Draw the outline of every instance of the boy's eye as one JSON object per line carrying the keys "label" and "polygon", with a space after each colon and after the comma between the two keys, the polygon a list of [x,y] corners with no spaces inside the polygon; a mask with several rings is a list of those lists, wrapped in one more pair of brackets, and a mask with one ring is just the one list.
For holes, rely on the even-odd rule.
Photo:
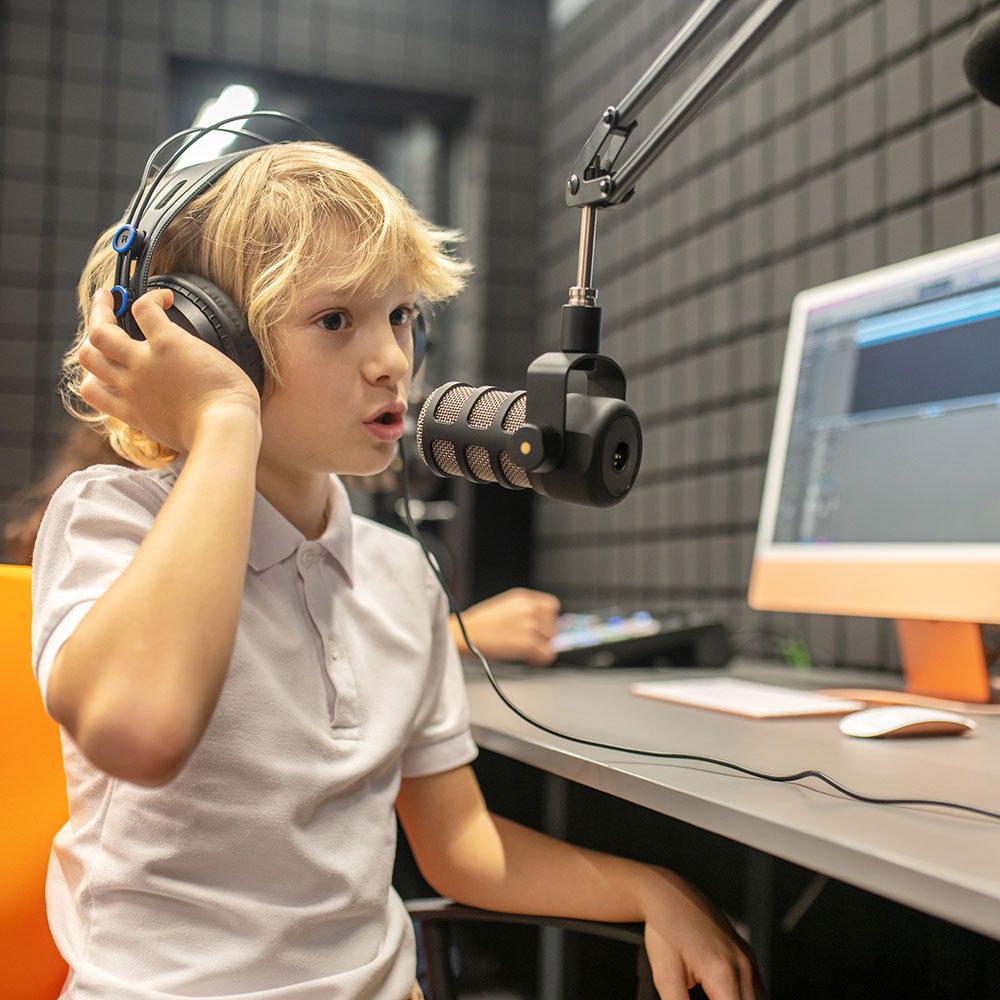
{"label": "boy's eye", "polygon": [[417,314],[417,310],[411,307],[401,306],[394,310],[390,315],[390,321],[393,326],[402,326],[409,325],[413,320]]}
{"label": "boy's eye", "polygon": [[320,319],[320,324],[326,329],[335,332],[342,330],[347,326],[347,320],[345,314],[339,311],[335,311],[323,315]]}

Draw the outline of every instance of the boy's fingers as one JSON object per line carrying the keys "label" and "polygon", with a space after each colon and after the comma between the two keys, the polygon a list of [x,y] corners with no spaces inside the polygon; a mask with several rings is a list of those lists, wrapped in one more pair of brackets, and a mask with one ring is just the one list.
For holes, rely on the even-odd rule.
{"label": "boy's fingers", "polygon": [[674,964],[668,969],[655,981],[660,1000],[688,1000],[689,994],[685,975],[679,964]]}
{"label": "boy's fingers", "polygon": [[706,975],[701,981],[702,988],[710,1000],[752,1000],[753,994],[743,995],[737,973],[731,966],[726,965],[714,970],[711,975]]}
{"label": "boy's fingers", "polygon": [[546,643],[535,649],[533,654],[529,662],[539,666],[547,666],[555,660],[556,655],[550,644]]}
{"label": "boy's fingers", "polygon": [[113,304],[114,300],[110,291],[106,289],[98,289],[93,298],[91,310],[91,324],[104,323],[116,324]]}
{"label": "boy's fingers", "polygon": [[174,326],[168,318],[165,311],[173,305],[173,293],[168,289],[154,289],[147,292],[136,300],[132,306],[131,311],[133,317],[147,339],[154,339],[168,329]]}
{"label": "boy's fingers", "polygon": [[555,622],[546,619],[536,620],[533,625],[533,632],[541,641],[548,641],[555,637],[557,629]]}
{"label": "boy's fingers", "polygon": [[109,385],[114,386],[125,367],[110,358],[89,338],[81,347],[79,351],[79,360],[84,369]]}
{"label": "boy's fingers", "polygon": [[[127,365],[132,358],[134,350],[141,346],[131,339],[125,331],[115,325],[107,323],[100,323],[90,325],[87,336],[90,345],[112,362],[122,365]],[[81,349],[81,361],[85,361],[83,357],[85,343]],[[84,362],[86,368],[90,366]]]}
{"label": "boy's fingers", "polygon": [[120,409],[120,398],[114,390],[91,374],[87,374],[80,384],[80,396],[88,406],[103,413],[121,418]]}

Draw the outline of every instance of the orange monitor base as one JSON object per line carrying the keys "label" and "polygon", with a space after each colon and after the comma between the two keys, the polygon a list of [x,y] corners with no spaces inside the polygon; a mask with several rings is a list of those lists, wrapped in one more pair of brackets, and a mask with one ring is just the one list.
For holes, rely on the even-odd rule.
{"label": "orange monitor base", "polygon": [[905,691],[866,689],[831,689],[824,693],[880,704],[910,704],[972,710],[979,705],[984,712],[1000,713],[1000,704],[990,705],[992,693],[979,624],[963,622],[896,620],[896,630],[906,687]]}
{"label": "orange monitor base", "polygon": [[979,624],[963,622],[896,620],[897,638],[907,690],[916,694],[974,703],[985,703],[991,701],[991,690]]}

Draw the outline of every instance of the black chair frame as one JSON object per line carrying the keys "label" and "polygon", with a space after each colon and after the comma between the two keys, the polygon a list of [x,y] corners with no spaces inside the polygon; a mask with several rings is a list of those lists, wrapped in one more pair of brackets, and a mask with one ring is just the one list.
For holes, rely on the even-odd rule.
{"label": "black chair frame", "polygon": [[644,943],[642,924],[620,924],[564,918],[502,913],[465,906],[440,898],[408,900],[407,908],[416,926],[426,965],[427,1000],[458,1000],[449,961],[450,925],[461,922],[472,923],[514,924],[556,928],[631,944],[637,947],[637,985],[636,1000],[658,1000]]}

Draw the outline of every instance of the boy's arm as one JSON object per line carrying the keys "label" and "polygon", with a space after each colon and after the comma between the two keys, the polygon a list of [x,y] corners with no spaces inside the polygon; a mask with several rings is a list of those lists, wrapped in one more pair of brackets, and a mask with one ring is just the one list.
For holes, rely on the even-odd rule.
{"label": "boy's arm", "polygon": [[472,768],[464,767],[433,776],[403,779],[396,808],[421,872],[438,893],[465,904],[493,910],[622,922],[645,921],[646,944],[657,989],[664,1000],[684,1000],[695,984],[701,984],[710,1000],[751,1000],[764,994],[755,991],[755,969],[741,944],[708,902],[683,880],[667,870],[570,845],[488,813]]}
{"label": "boy's arm", "polygon": [[180,770],[208,725],[228,669],[238,623],[254,503],[256,463],[260,444],[259,400],[249,379],[219,353],[168,321],[164,312],[168,297],[143,296],[133,308],[148,341],[134,342],[114,324],[107,292],[95,301],[87,356],[80,356],[91,375],[84,397],[88,403],[146,430],[149,436],[189,453],[178,480],[127,569],[93,606],[55,656],[46,694],[50,711],[95,765],[115,776],[146,784],[164,784]]}

